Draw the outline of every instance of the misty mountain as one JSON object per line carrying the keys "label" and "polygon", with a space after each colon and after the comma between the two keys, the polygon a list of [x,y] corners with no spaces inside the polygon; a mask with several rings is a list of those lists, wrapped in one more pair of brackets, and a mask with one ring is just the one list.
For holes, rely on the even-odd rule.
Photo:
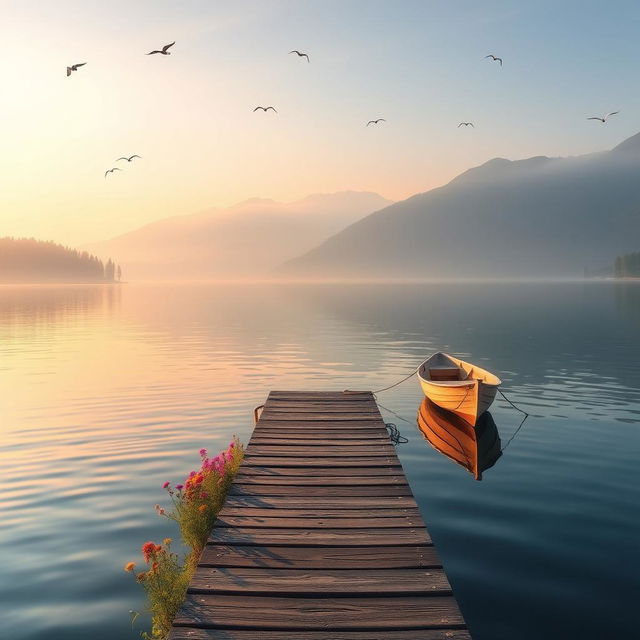
{"label": "misty mountain", "polygon": [[366,217],[335,235],[318,247],[286,264],[279,270],[281,274],[294,277],[412,278],[581,276],[585,268],[596,269],[611,264],[617,255],[638,249],[640,245],[640,133],[609,151],[568,158],[535,157],[517,161],[497,158],[465,172],[446,185],[389,206]]}
{"label": "misty mountain", "polygon": [[347,191],[331,194],[315,194],[290,204],[255,198],[225,209],[213,209],[200,213],[164,219],[104,242],[88,245],[87,249],[105,258],[116,255],[127,279],[179,279],[236,278],[264,276],[280,264],[313,248],[338,231],[376,210],[386,206],[392,202],[374,193]]}

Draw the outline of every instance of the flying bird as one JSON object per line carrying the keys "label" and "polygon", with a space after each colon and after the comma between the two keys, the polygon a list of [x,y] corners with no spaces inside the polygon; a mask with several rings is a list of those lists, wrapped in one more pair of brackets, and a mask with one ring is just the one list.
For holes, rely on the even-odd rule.
{"label": "flying bird", "polygon": [[385,122],[387,121],[383,118],[379,118],[377,119],[368,121],[367,126],[366,124],[367,128],[370,124],[377,124],[380,122]]}
{"label": "flying bird", "polygon": [[491,58],[494,62],[497,61],[501,64],[500,65],[501,67],[503,64],[503,59],[492,54],[488,54],[490,55],[485,56],[485,60],[487,58]]}
{"label": "flying bird", "polygon": [[269,110],[273,110],[276,114],[277,112],[277,110],[272,106],[265,107],[263,106],[258,106],[252,111],[255,112],[258,110],[262,110],[266,113]]}
{"label": "flying bird", "polygon": [[121,171],[121,169],[116,167],[110,169],[105,172],[104,177],[106,180],[107,175],[116,171]]}
{"label": "flying bird", "polygon": [[121,157],[116,160],[116,162],[121,160],[125,160],[130,163],[135,158],[140,158],[141,160],[141,156],[137,155],[131,155],[133,156],[125,157]]}
{"label": "flying bird", "polygon": [[473,123],[471,122],[461,122],[460,124],[459,122],[458,128],[462,127],[460,126],[464,126],[466,127],[471,126],[474,128],[475,128]]}
{"label": "flying bird", "polygon": [[306,57],[309,64],[310,60],[309,57],[307,53],[301,52],[297,50],[293,50],[289,52],[289,54],[293,53],[297,54],[298,57]]}
{"label": "flying bird", "polygon": [[81,67],[85,65],[87,63],[80,63],[69,66],[66,67],[66,74],[68,78],[70,76],[72,72],[76,71]]}
{"label": "flying bird", "polygon": [[167,50],[174,45],[175,45],[175,41],[171,43],[166,45],[160,50],[154,50],[146,54],[147,55],[159,54],[166,55],[172,55],[170,54],[172,53]]}
{"label": "flying bird", "polygon": [[610,112],[607,114],[601,117],[592,117],[586,118],[589,120],[597,120],[604,124],[608,119],[611,116],[619,113],[619,111],[614,111],[616,112]]}

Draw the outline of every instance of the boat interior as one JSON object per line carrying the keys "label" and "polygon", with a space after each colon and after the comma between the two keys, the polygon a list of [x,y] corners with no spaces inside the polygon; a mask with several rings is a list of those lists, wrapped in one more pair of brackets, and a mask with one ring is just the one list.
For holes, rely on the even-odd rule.
{"label": "boat interior", "polygon": [[454,359],[443,353],[439,352],[430,357],[422,366],[420,372],[423,378],[436,382],[461,382],[473,380],[477,380],[491,384],[499,384],[500,380],[485,370],[460,360]]}

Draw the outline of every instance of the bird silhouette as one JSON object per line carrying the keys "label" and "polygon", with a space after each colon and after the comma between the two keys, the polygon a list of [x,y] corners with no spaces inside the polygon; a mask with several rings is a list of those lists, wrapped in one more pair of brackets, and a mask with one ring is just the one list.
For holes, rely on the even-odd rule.
{"label": "bird silhouette", "polygon": [[81,67],[85,65],[87,63],[79,63],[66,67],[66,74],[68,78],[70,76],[72,72],[76,71]]}
{"label": "bird silhouette", "polygon": [[105,172],[104,177],[106,180],[107,175],[116,171],[121,171],[121,169],[116,167],[110,169]]}
{"label": "bird silhouette", "polygon": [[272,106],[265,107],[263,106],[258,106],[252,111],[255,112],[258,110],[262,110],[266,113],[269,110],[273,110],[276,114],[277,112],[277,110]]}
{"label": "bird silhouette", "polygon": [[170,54],[172,53],[167,50],[174,45],[175,45],[175,41],[171,43],[166,45],[160,50],[154,50],[146,54],[147,55],[159,54],[166,55],[172,55]]}
{"label": "bird silhouette", "polygon": [[473,123],[471,122],[460,122],[458,126],[459,129],[461,126],[465,126],[466,127],[471,126],[474,128],[475,128]]}
{"label": "bird silhouette", "polygon": [[380,122],[385,122],[387,121],[383,118],[379,118],[377,119],[368,121],[366,125],[367,127],[371,124],[377,124]]}
{"label": "bird silhouette", "polygon": [[289,52],[290,54],[293,53],[297,54],[298,57],[306,57],[309,64],[310,60],[309,57],[307,53],[301,52],[297,50],[293,50]]}
{"label": "bird silhouette", "polygon": [[141,160],[141,156],[137,155],[131,155],[133,156],[125,157],[121,157],[116,160],[116,162],[121,160],[125,160],[130,163],[135,158],[140,158]]}
{"label": "bird silhouette", "polygon": [[592,117],[586,118],[589,120],[597,120],[604,124],[608,119],[611,116],[619,113],[619,111],[614,111],[616,112],[610,112],[607,114],[601,117]]}
{"label": "bird silhouette", "polygon": [[485,56],[485,60],[487,58],[491,58],[494,62],[497,61],[501,64],[500,65],[501,67],[503,64],[503,59],[492,54],[488,54],[490,55]]}

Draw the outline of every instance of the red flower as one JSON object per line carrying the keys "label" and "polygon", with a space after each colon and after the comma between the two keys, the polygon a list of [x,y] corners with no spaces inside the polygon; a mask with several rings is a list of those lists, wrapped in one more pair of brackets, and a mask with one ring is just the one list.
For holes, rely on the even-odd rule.
{"label": "red flower", "polygon": [[157,545],[150,541],[143,543],[142,549],[142,553],[146,563],[148,563],[152,557],[157,551]]}

